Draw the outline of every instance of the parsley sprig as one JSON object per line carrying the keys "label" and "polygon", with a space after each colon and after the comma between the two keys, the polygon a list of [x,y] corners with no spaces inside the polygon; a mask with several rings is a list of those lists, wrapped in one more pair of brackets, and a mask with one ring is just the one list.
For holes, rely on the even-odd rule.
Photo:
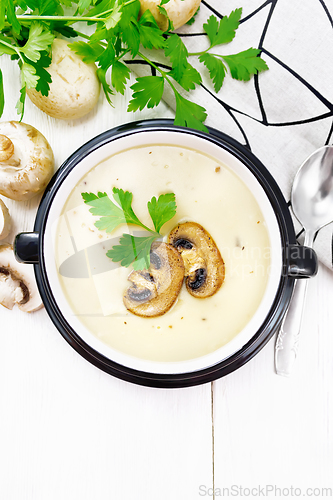
{"label": "parsley sprig", "polygon": [[135,225],[140,227],[149,233],[147,236],[134,236],[130,234],[123,234],[119,240],[119,244],[112,247],[106,254],[112,261],[119,262],[123,267],[128,267],[132,264],[135,270],[148,269],[150,264],[150,251],[152,243],[157,239],[163,237],[160,233],[162,226],[176,215],[176,205],[174,193],[168,193],[160,195],[157,200],[155,196],[147,204],[149,213],[154,226],[154,230],[148,227],[140,221],[134,212],[132,206],[133,196],[131,192],[113,187],[113,197],[116,204],[111,200],[105,192],[91,193],[81,193],[84,202],[91,207],[89,211],[92,215],[101,217],[94,224],[100,230],[104,230],[110,234],[114,229],[120,225],[127,224]]}
{"label": "parsley sprig", "polygon": [[[241,8],[232,11],[229,16],[225,16],[219,21],[213,14],[203,26],[210,43],[208,49],[195,53],[189,53],[181,37],[172,31],[173,27],[170,20],[168,30],[162,32],[149,10],[139,17],[140,4],[138,0],[0,0],[0,55],[7,54],[20,65],[22,86],[16,109],[23,118],[26,89],[35,88],[45,96],[48,95],[51,77],[47,69],[51,62],[51,48],[54,38],[60,35],[67,38],[79,38],[71,44],[72,50],[82,57],[85,62],[98,64],[97,74],[108,102],[112,105],[112,95],[116,92],[124,93],[130,76],[129,63],[135,59],[144,60],[152,69],[152,76],[137,77],[131,88],[133,92],[127,111],[141,110],[145,107],[152,108],[160,103],[166,85],[170,86],[175,96],[176,107],[175,124],[208,131],[204,124],[207,114],[204,108],[185,97],[182,89],[189,93],[202,83],[201,75],[190,62],[196,58],[207,68],[216,93],[220,91],[228,70],[232,78],[246,81],[259,72],[268,69],[265,61],[261,59],[259,49],[249,48],[236,54],[222,55],[213,50],[218,46],[230,43],[234,38],[239,25],[242,12]],[[145,53],[145,49],[162,51],[169,62],[168,68],[149,58]],[[77,22],[84,22],[93,27],[93,33],[88,36],[74,27]],[[0,69],[0,116],[2,115],[4,104],[4,95],[2,74]],[[160,0],[159,11],[167,15],[165,6],[170,0]],[[72,9],[72,15],[64,15],[68,9]]]}

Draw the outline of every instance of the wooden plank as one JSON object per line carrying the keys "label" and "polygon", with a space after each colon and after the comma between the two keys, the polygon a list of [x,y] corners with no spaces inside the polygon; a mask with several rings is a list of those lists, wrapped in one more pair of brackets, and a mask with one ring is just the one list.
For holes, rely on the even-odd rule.
{"label": "wooden plank", "polygon": [[[317,488],[332,487],[333,447],[333,436],[331,419],[333,371],[332,354],[333,343],[332,332],[333,310],[331,305],[333,300],[332,273],[322,266],[318,276],[309,283],[307,299],[300,341],[300,350],[295,371],[290,378],[278,377],[274,371],[274,339],[269,343],[253,360],[236,372],[214,383],[215,481],[215,488],[230,488],[234,485],[239,495],[239,487],[248,488],[270,485],[279,488],[300,488],[303,496],[306,488]],[[276,489],[275,496],[280,493]]]}
{"label": "wooden plank", "polygon": [[[1,449],[0,496],[7,500],[49,500],[122,499],[168,500],[172,498],[192,499],[197,496],[199,484],[212,484],[211,393],[211,385],[179,390],[160,390],[135,386],[116,379],[100,371],[78,355],[63,339],[52,324],[44,310],[28,315],[16,310],[10,311],[0,308],[0,445]],[[57,167],[77,148],[96,135],[119,124],[139,119],[159,117],[172,117],[173,113],[162,103],[158,108],[130,114],[126,112],[129,96],[128,91],[124,99],[121,95],[113,97],[115,108],[111,108],[101,95],[98,107],[87,116],[75,122],[55,120],[42,113],[27,100],[24,121],[35,126],[47,137],[54,151]],[[5,81],[6,106],[2,121],[16,119],[15,104],[19,95],[19,74],[8,58],[0,57]],[[6,200],[14,221],[13,230],[7,241],[13,241],[14,235],[21,231],[32,230],[39,199],[26,203],[19,203]]]}

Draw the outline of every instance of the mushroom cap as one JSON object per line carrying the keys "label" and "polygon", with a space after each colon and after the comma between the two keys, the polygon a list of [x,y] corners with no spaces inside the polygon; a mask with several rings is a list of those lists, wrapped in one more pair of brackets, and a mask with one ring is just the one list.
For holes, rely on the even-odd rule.
{"label": "mushroom cap", "polygon": [[43,306],[37,287],[32,266],[27,264],[22,264],[16,261],[12,245],[5,244],[0,246],[0,304],[9,309],[13,308],[16,303],[22,312],[32,312],[38,310]]}
{"label": "mushroom cap", "polygon": [[138,271],[134,271],[129,275],[128,279],[132,284],[125,293],[123,300],[126,307],[129,311],[136,315],[144,317],[156,317],[165,314],[172,306],[175,302],[181,289],[184,277],[184,266],[182,258],[175,248],[165,243],[157,242],[153,242],[151,249],[151,263],[148,270]]}
{"label": "mushroom cap", "polygon": [[11,220],[10,215],[8,209],[3,201],[0,198],[0,240],[1,240],[7,237],[11,230]]}
{"label": "mushroom cap", "polygon": [[44,96],[39,92],[34,89],[28,89],[27,94],[32,102],[40,109],[50,116],[55,118],[68,120],[80,118],[90,112],[98,102],[100,90],[100,84],[96,74],[97,69],[95,64],[87,64],[70,48],[65,40],[55,39],[52,45],[52,60],[51,64],[47,69],[51,76],[52,80],[48,96]]}
{"label": "mushroom cap", "polygon": [[30,125],[21,122],[12,121],[0,123],[0,134],[9,138],[12,142],[14,146],[14,153],[7,161],[0,161],[0,194],[17,201],[29,200],[38,193],[44,190],[52,176],[54,167],[54,159],[52,150],[46,139],[37,129]]}
{"label": "mushroom cap", "polygon": [[224,262],[218,249],[212,237],[200,224],[193,222],[187,222],[178,225],[171,231],[168,238],[168,242],[176,248],[180,253],[184,261],[185,269],[185,282],[188,292],[193,296],[197,298],[205,298],[214,295],[220,288],[224,280],[225,274],[225,269]]}
{"label": "mushroom cap", "polygon": [[[170,0],[167,4],[163,5],[168,14],[169,17],[172,22],[175,29],[179,28],[192,18],[200,6],[201,0]],[[162,0],[140,0],[141,5],[140,12],[140,17],[146,10],[150,10],[161,30],[165,31],[168,27],[168,18],[159,11],[158,7]]]}

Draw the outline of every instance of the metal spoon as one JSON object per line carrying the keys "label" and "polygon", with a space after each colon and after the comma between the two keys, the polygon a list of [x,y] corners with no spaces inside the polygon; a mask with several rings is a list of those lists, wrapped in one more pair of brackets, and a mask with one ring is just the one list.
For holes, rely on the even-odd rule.
{"label": "metal spoon", "polygon": [[[291,201],[293,212],[304,228],[305,232],[304,246],[312,247],[315,235],[319,229],[333,221],[333,146],[326,146],[317,150],[305,160],[296,174],[292,188]],[[303,309],[308,279],[297,279],[295,285],[292,300],[282,323],[277,339],[275,349],[275,365],[277,374],[287,376],[291,373],[297,355],[299,338]]]}

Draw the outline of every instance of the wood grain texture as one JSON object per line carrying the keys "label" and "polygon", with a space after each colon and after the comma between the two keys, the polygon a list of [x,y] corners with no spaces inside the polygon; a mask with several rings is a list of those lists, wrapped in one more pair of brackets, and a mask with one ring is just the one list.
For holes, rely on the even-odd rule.
{"label": "wood grain texture", "polygon": [[[194,499],[197,491],[196,481],[212,484],[211,393],[211,385],[181,390],[156,390],[132,385],[118,380],[100,371],[78,355],[63,339],[52,324],[44,310],[30,314],[0,309],[0,498],[8,500],[80,500],[143,499],[147,500]],[[129,96],[128,92],[125,97],[114,96],[114,108],[110,107],[102,95],[97,107],[87,117],[74,121],[60,121],[49,117],[36,108],[27,100],[24,121],[33,125],[46,136],[55,154],[57,168],[76,149],[96,135],[119,124],[144,118],[173,117],[173,113],[163,104],[155,109],[130,114],[126,112]],[[2,120],[17,120],[15,105],[19,95],[19,77],[15,65],[2,56],[0,65],[4,75],[6,106]],[[32,230],[39,199],[35,198],[28,203],[20,203],[5,199],[13,219],[13,229],[7,240],[11,243],[18,232]]]}
{"label": "wood grain texture", "polygon": [[269,485],[275,485],[280,488],[302,488],[302,496],[306,488],[331,487],[333,492],[332,472],[333,468],[333,433],[332,424],[333,396],[332,392],[333,380],[332,331],[333,311],[331,306],[333,298],[333,287],[332,272],[321,266],[318,276],[309,282],[307,299],[301,332],[299,353],[294,373],[288,378],[277,376],[274,371],[274,339],[251,361],[236,372],[214,383],[215,478],[215,488],[229,488],[233,485],[245,487],[255,487]]}
{"label": "wood grain texture", "polygon": [[[212,498],[213,479],[211,407],[211,385],[179,390],[161,390],[139,387],[118,380],[96,369],[71,349],[54,327],[44,310],[28,315],[16,310],[10,311],[0,308],[0,497],[7,500],[90,500],[95,497],[101,500],[193,500],[204,497]],[[297,364],[294,375],[288,380],[274,374],[274,341],[270,342],[255,358],[241,369],[213,383],[214,409],[214,488],[237,486],[250,487],[269,484],[279,487],[332,487],[331,474],[333,463],[332,399],[333,365],[332,349],[333,291],[331,273],[322,267],[319,274],[310,284]],[[97,108],[85,118],[74,122],[58,121],[43,114],[28,101],[24,121],[37,127],[48,139],[55,153],[57,167],[77,148],[96,135],[126,121],[155,117],[171,117],[172,113],[164,104],[153,110],[132,114],[126,112],[129,93],[114,98],[115,108],[110,108],[102,96]],[[19,91],[19,77],[14,65],[2,57],[0,63],[5,79],[6,108],[2,120],[16,119],[15,106]],[[38,202],[38,198],[26,203],[6,201],[11,211],[14,224],[9,242],[18,231],[32,230]]]}

